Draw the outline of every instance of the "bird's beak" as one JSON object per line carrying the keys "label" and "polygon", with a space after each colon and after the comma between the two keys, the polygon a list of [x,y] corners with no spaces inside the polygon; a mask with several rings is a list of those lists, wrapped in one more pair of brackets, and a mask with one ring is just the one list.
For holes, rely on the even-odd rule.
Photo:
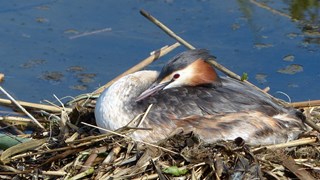
{"label": "bird's beak", "polygon": [[166,87],[170,82],[171,84],[171,81],[166,81],[168,82],[164,82],[158,83],[156,82],[151,85],[148,89],[143,92],[137,97],[135,101],[137,102],[142,100],[160,91]]}

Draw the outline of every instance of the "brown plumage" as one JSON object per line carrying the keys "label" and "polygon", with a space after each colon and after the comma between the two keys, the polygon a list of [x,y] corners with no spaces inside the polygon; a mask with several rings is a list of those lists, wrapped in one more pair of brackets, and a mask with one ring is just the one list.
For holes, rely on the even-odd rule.
{"label": "brown plumage", "polygon": [[124,77],[115,83],[98,98],[95,114],[97,123],[101,127],[114,130],[125,125],[137,115],[144,112],[150,103],[154,105],[141,126],[143,127],[152,128],[152,131],[138,130],[133,133],[132,137],[137,139],[154,142],[167,137],[171,132],[180,127],[186,132],[192,131],[199,135],[205,142],[213,142],[219,140],[231,140],[237,137],[241,137],[251,144],[270,144],[288,141],[297,137],[305,128],[301,120],[304,117],[302,113],[292,108],[287,108],[280,105],[261,92],[242,82],[226,77],[219,77],[211,65],[206,60],[213,57],[205,50],[191,50],[182,53],[176,56],[165,65],[159,75],[153,71],[141,71]]}

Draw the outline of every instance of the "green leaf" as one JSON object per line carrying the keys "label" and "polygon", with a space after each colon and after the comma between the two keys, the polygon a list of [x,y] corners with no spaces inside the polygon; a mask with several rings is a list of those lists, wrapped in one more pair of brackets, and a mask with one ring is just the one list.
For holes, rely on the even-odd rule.
{"label": "green leaf", "polygon": [[241,77],[241,81],[247,80],[248,78],[248,74],[244,72]]}
{"label": "green leaf", "polygon": [[164,173],[170,174],[174,176],[179,176],[184,175],[189,171],[186,169],[181,169],[176,166],[170,166],[172,167],[168,167],[164,169],[163,170]]}

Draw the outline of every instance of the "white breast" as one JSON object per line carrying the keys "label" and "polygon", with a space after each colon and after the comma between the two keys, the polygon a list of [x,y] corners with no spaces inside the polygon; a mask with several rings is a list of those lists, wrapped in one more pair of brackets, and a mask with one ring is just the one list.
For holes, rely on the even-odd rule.
{"label": "white breast", "polygon": [[[115,130],[128,124],[128,122],[134,118],[140,112],[132,112],[133,108],[127,108],[134,106],[135,100],[140,94],[152,84],[158,75],[158,72],[154,71],[150,71],[144,70],[145,71],[140,71],[123,77],[117,81],[107,89],[103,91],[97,101],[95,109],[95,117],[97,125],[102,128],[113,130]],[[128,109],[132,109],[130,113]]]}

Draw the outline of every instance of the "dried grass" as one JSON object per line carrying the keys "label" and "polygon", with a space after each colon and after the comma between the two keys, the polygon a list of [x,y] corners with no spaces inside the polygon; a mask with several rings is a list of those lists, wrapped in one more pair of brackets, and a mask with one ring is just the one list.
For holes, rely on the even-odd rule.
{"label": "dried grass", "polygon": [[[34,178],[47,179],[77,179],[86,177],[92,179],[171,179],[176,175],[184,179],[221,179],[234,178],[255,179],[259,178],[276,179],[298,178],[303,179],[320,179],[320,145],[318,141],[319,133],[315,131],[307,132],[299,140],[279,145],[260,147],[252,147],[247,145],[239,138],[234,141],[205,144],[193,133],[186,134],[178,130],[173,136],[154,145],[133,140],[128,136],[134,129],[125,128],[105,134],[101,134],[94,128],[84,125],[79,121],[87,123],[94,124],[93,109],[89,107],[77,107],[68,117],[71,121],[66,124],[65,128],[61,128],[61,123],[48,120],[49,115],[42,115],[32,112],[35,117],[40,121],[47,131],[42,131],[34,128],[34,132],[31,136],[34,140],[9,148],[1,154],[0,174],[2,179],[21,178],[30,179]],[[320,107],[304,108],[308,118],[318,125],[320,121]],[[63,113],[54,115],[59,117]],[[59,133],[63,129],[64,134]]]}

